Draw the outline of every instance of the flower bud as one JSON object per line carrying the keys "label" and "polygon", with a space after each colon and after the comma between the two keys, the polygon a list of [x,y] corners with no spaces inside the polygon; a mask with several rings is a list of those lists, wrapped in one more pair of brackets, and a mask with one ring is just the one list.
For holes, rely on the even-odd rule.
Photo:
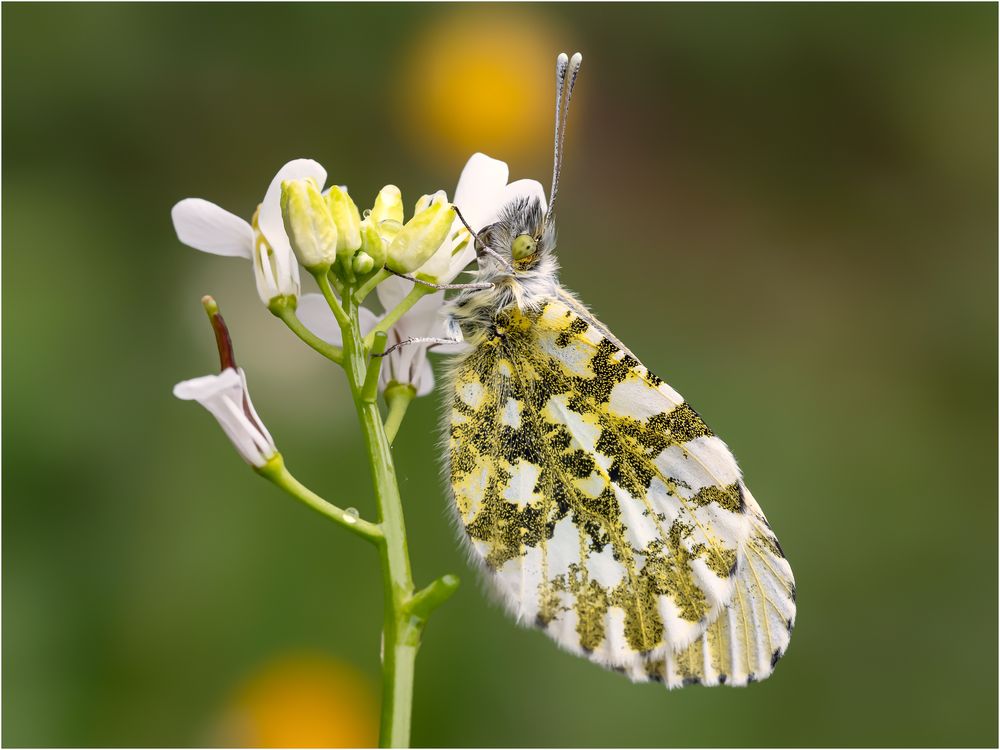
{"label": "flower bud", "polygon": [[327,204],[315,183],[308,179],[283,181],[281,187],[281,211],[285,227],[291,246],[302,265],[311,271],[323,270],[331,265],[336,257],[338,241],[338,230]]}
{"label": "flower bud", "polygon": [[433,204],[447,203],[447,196],[444,190],[440,190],[435,193],[427,195],[423,195],[417,202],[414,211],[414,215],[418,214]]}
{"label": "flower bud", "polygon": [[326,197],[328,207],[338,230],[337,241],[337,255],[343,257],[350,257],[361,247],[360,224],[361,220],[357,206],[346,191],[335,185],[330,187]]}
{"label": "flower bud", "polygon": [[436,253],[421,266],[416,273],[417,278],[434,283],[448,283],[467,265],[470,259],[465,251],[471,240],[471,234],[462,226],[455,230],[454,224],[448,237]]}
{"label": "flower bud", "polygon": [[375,266],[373,258],[362,250],[355,255],[352,260],[352,265],[354,273],[363,277],[370,273]]}
{"label": "flower bud", "polygon": [[431,202],[429,206],[411,219],[394,238],[387,251],[386,266],[397,273],[410,273],[419,268],[438,250],[447,237],[455,217],[454,209],[445,202]]}
{"label": "flower bud", "polygon": [[402,226],[404,212],[401,194],[398,188],[393,185],[387,185],[379,192],[374,205],[368,217],[386,242],[391,242]]}
{"label": "flower bud", "polygon": [[374,267],[380,269],[385,265],[386,257],[386,245],[376,226],[370,217],[365,219],[361,223],[361,250],[372,258]]}

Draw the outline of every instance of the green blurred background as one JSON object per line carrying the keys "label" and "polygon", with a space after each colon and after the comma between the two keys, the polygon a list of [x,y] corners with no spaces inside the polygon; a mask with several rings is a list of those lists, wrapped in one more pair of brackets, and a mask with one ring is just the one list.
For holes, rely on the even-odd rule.
{"label": "green blurred background", "polygon": [[541,633],[517,628],[484,596],[454,539],[436,466],[437,396],[415,402],[396,449],[417,580],[454,570],[466,584],[430,625],[419,659],[413,742],[440,746],[997,745],[997,8],[994,4],[792,5],[3,5],[3,744],[12,745],[352,744],[370,741],[378,696],[380,593],[376,559],[368,548],[300,507],[246,469],[206,412],[170,397],[173,382],[214,370],[214,348],[198,297],[213,292],[226,313],[258,407],[296,474],[311,486],[371,516],[373,501],[343,378],[295,340],[259,305],[248,264],[195,253],[174,238],[168,210],[181,197],[202,196],[249,217],[276,168],[292,157],[316,157],[356,195],[371,196],[385,182],[400,184],[406,200],[453,183],[472,149],[507,159],[514,175],[549,179],[553,55],[580,48],[586,56],[571,122],[559,220],[563,278],[652,369],[685,394],[732,446],[794,565],[800,614],[790,649],[772,679],[744,690],[640,686],[558,651]]}

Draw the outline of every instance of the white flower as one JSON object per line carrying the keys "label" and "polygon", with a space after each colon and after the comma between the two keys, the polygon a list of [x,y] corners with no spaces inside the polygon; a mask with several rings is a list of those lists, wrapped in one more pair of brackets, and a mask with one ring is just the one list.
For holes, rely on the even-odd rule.
{"label": "white flower", "polygon": [[[503,206],[518,198],[536,198],[541,202],[543,213],[547,205],[544,187],[537,180],[523,179],[508,183],[509,170],[507,164],[481,153],[475,153],[467,162],[459,179],[453,203],[476,233],[496,221]],[[460,219],[456,217],[447,239],[435,254],[416,271],[419,277],[443,284],[451,283],[459,273],[475,259],[476,255],[469,233]],[[394,276],[378,286],[380,300],[385,292],[402,300],[414,283]],[[429,335],[445,335],[440,332]]]}
{"label": "white flower", "polygon": [[257,414],[249,397],[245,373],[240,369],[229,367],[218,374],[209,375],[181,382],[175,385],[173,392],[176,397],[185,400],[196,400],[214,416],[244,460],[259,469],[278,453],[274,441]]}
{"label": "white flower", "polygon": [[[393,351],[385,358],[380,374],[380,387],[383,391],[392,383],[409,384],[415,388],[417,396],[425,396],[433,390],[434,374],[427,356],[429,344],[415,343],[403,346]],[[447,338],[444,311],[444,292],[436,292],[422,298],[388,330],[387,348],[409,338],[434,337]],[[384,309],[389,312],[401,302],[407,291],[394,284],[384,289],[391,279],[378,286],[376,292]],[[435,350],[442,353],[455,352],[466,345],[459,342],[453,345],[436,345]]]}
{"label": "white flower", "polygon": [[[496,221],[502,208],[510,202],[518,198],[536,198],[541,201],[543,213],[546,208],[546,198],[544,189],[539,181],[528,179],[518,180],[508,184],[509,170],[507,164],[481,153],[475,153],[467,162],[458,181],[453,202],[470,226],[477,232]],[[416,272],[419,276],[434,280],[438,283],[449,283],[467,266],[475,259],[475,251],[468,232],[461,220],[456,217],[448,241]]]}
{"label": "white flower", "polygon": [[[537,180],[524,179],[508,184],[508,164],[477,152],[466,163],[457,185],[454,203],[472,228],[477,232],[496,221],[503,206],[518,198],[537,198],[546,210],[545,190]],[[457,332],[449,324],[443,309],[445,299],[442,291],[421,298],[389,331],[388,346],[411,337],[449,338]],[[436,253],[415,274],[443,284],[451,283],[459,273],[475,259],[475,251],[468,231],[460,219],[456,218],[448,237]],[[410,344],[394,351],[383,364],[380,383],[383,389],[392,381],[414,385],[419,396],[432,391],[434,381],[433,372],[427,358],[429,346],[425,344]],[[396,307],[412,288],[413,282],[394,276],[377,285],[376,292],[383,308],[388,312]],[[434,346],[437,353],[450,353],[460,350],[464,344]]]}
{"label": "white flower", "polygon": [[253,220],[253,225],[214,204],[202,199],[190,198],[178,202],[171,211],[175,230],[181,242],[196,249],[217,255],[240,257],[252,260],[258,292],[263,302],[267,304],[277,296],[298,296],[300,288],[298,267],[284,226],[280,207],[281,187],[282,181],[312,178],[321,189],[326,179],[326,170],[318,163],[309,159],[296,159],[285,164],[273,178]]}
{"label": "white flower", "polygon": [[[504,163],[477,152],[469,159],[459,179],[454,202],[474,230],[479,231],[495,221],[504,205],[518,198],[537,198],[546,209],[545,189],[535,180],[519,180],[508,184],[508,166]],[[458,333],[448,322],[444,309],[444,292],[435,292],[422,298],[389,329],[387,347],[410,338],[451,338]],[[427,357],[431,345],[418,343],[399,347],[383,360],[380,376],[380,388],[384,391],[392,382],[414,386],[418,397],[431,393],[434,383],[433,371]],[[460,220],[456,218],[445,240],[434,254],[417,271],[418,276],[449,284],[476,257],[470,234]],[[317,294],[306,294],[298,301],[297,314],[303,324],[328,343],[339,346],[343,343],[340,329],[323,297]],[[388,185],[382,191],[370,217],[371,226],[377,227],[384,243],[390,243],[402,225],[402,204],[398,189]],[[376,293],[383,308],[387,312],[396,308],[412,288],[413,282],[394,276],[377,285]],[[370,333],[380,318],[363,306],[359,311],[359,323],[362,334]],[[447,202],[446,194],[441,191],[424,197],[417,209],[424,208],[432,201]],[[466,344],[458,342],[452,345],[435,345],[435,352],[449,353],[461,350]]]}

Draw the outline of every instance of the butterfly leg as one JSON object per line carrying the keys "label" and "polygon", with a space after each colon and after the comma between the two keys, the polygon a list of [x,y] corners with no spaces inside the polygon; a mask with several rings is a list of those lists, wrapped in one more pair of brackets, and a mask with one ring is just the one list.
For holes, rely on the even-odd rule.
{"label": "butterfly leg", "polygon": [[419,279],[411,275],[399,273],[390,269],[387,269],[393,274],[401,278],[408,280],[426,287],[438,290],[479,290],[492,288],[496,285],[490,283],[447,284],[438,284]]}
{"label": "butterfly leg", "polygon": [[410,344],[419,343],[429,345],[429,348],[436,345],[445,345],[458,344],[463,342],[463,337],[460,325],[455,318],[449,316],[444,323],[446,337],[413,337],[405,339],[395,344],[379,355],[373,354],[373,356],[385,356],[399,348]]}
{"label": "butterfly leg", "polygon": [[407,345],[414,344],[426,344],[431,346],[438,345],[448,345],[462,343],[462,339],[431,337],[410,337],[399,342],[391,346],[380,354],[372,353],[372,356],[384,357],[396,350]]}

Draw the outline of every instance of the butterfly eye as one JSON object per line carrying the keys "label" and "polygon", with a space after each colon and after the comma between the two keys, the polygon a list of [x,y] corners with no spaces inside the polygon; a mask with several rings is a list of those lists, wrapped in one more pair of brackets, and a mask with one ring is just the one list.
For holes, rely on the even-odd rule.
{"label": "butterfly eye", "polygon": [[535,252],[537,244],[536,240],[531,236],[527,234],[522,234],[515,238],[512,245],[512,257],[516,260],[521,260],[530,256]]}

